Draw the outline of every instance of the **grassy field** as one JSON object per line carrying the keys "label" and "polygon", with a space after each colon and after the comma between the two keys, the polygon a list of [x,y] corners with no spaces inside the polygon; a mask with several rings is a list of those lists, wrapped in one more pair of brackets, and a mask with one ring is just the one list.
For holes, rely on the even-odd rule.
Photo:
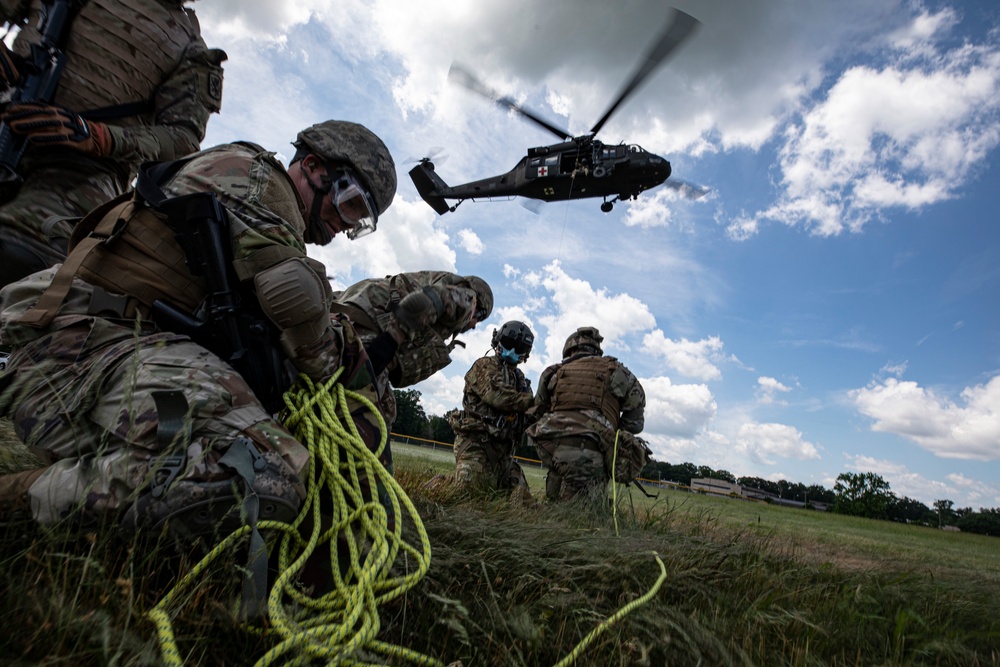
{"label": "grassy field", "polygon": [[[633,491],[620,493],[615,513],[581,504],[524,509],[499,498],[476,497],[422,487],[435,473],[453,469],[452,452],[395,444],[396,476],[419,511],[433,550],[430,568],[415,589],[380,608],[380,639],[462,666],[609,665],[956,665],[1000,665],[1000,540],[667,490],[653,501]],[[0,661],[4,664],[161,664],[154,627],[142,616],[190,565],[156,557],[88,533],[42,530],[26,522],[0,523],[0,605],[9,631],[0,634]],[[227,604],[235,590],[231,564],[212,574],[173,620],[182,659],[188,664],[254,664],[275,642],[250,632],[234,619]],[[543,471],[524,468],[536,497],[541,497]],[[599,628],[605,630],[584,647],[580,641]]]}

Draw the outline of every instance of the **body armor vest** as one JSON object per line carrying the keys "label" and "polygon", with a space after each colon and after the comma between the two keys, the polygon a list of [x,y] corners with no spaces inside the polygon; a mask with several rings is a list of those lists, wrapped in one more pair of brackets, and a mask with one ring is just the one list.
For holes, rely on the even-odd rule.
{"label": "body armor vest", "polygon": [[[67,58],[54,103],[81,112],[122,104],[151,101],[159,86],[178,66],[186,49],[194,42],[201,42],[198,20],[178,2],[159,0],[88,0],[74,19],[66,50]],[[32,0],[30,19],[15,41],[14,51],[24,56],[39,39],[38,18],[43,4],[42,0]],[[116,120],[116,124],[124,126],[153,124],[154,118],[151,110],[140,116],[127,117]]]}
{"label": "body armor vest", "polygon": [[621,409],[621,400],[610,393],[612,376],[617,367],[617,361],[611,357],[599,356],[591,356],[574,360],[560,366],[554,373],[555,387],[551,400],[551,411],[595,410],[601,412],[610,422],[613,428],[617,430]]}

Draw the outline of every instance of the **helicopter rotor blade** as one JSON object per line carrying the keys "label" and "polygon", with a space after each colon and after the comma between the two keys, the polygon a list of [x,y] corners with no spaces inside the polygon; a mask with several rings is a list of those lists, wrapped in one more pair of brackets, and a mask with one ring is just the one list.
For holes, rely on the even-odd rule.
{"label": "helicopter rotor blade", "polygon": [[495,91],[487,87],[468,71],[453,63],[448,74],[449,81],[489,99],[501,107],[511,110],[526,118],[559,137],[565,140],[571,139],[573,135],[551,124],[540,117],[518,105],[511,97],[507,96],[502,97]]}
{"label": "helicopter rotor blade", "polygon": [[590,133],[596,135],[623,101],[654,71],[659,64],[689,37],[700,24],[698,20],[682,11],[674,9],[669,23],[640,63],[629,82],[623,87],[618,96],[604,115],[594,126]]}
{"label": "helicopter rotor blade", "polygon": [[707,195],[712,189],[693,183],[672,177],[663,184],[666,187],[674,190],[682,197],[689,200],[697,200]]}

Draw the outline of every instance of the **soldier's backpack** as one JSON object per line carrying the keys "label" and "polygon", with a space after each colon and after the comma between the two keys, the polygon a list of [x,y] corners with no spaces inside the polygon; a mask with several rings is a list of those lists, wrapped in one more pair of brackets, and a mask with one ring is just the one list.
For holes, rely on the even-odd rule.
{"label": "soldier's backpack", "polygon": [[623,484],[628,484],[635,481],[652,456],[652,452],[644,440],[626,431],[620,430],[617,437],[617,455],[613,448],[605,454],[609,470],[614,464],[614,481]]}

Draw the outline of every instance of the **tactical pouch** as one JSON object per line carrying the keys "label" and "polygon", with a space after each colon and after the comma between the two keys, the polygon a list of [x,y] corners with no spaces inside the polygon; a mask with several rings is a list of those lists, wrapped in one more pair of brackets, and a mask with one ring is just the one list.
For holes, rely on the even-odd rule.
{"label": "tactical pouch", "polygon": [[612,477],[616,483],[629,484],[637,478],[652,456],[652,452],[644,440],[624,430],[619,430],[617,437],[617,456],[615,452],[615,444],[605,452],[605,468],[610,471],[614,468]]}

